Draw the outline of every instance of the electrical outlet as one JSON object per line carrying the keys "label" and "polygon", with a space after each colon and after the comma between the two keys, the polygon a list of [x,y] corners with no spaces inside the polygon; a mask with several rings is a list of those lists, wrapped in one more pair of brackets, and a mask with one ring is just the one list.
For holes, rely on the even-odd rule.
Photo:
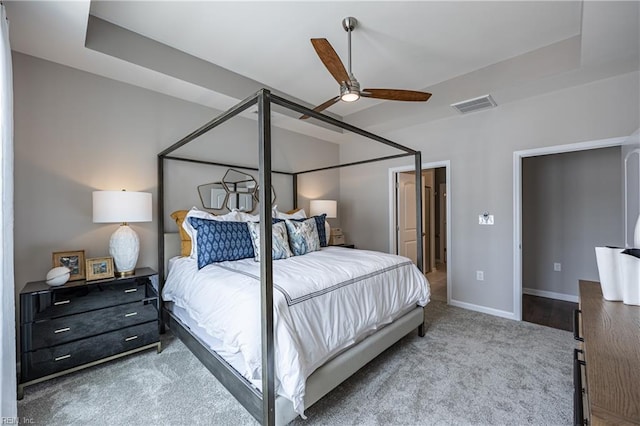
{"label": "electrical outlet", "polygon": [[562,270],[561,263],[554,263],[554,271],[560,271]]}
{"label": "electrical outlet", "polygon": [[482,271],[476,271],[476,279],[479,281],[484,281],[484,272]]}

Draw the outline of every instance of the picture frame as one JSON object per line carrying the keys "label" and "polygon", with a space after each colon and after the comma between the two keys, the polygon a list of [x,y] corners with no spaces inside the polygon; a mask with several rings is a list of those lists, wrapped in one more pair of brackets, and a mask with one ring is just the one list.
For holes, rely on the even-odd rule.
{"label": "picture frame", "polygon": [[114,265],[112,257],[101,257],[99,258],[91,258],[86,260],[86,277],[87,281],[103,279],[114,278]]}
{"label": "picture frame", "polygon": [[84,250],[77,250],[75,251],[61,251],[52,253],[52,267],[57,267],[64,266],[70,269],[70,276],[69,281],[73,281],[85,279],[85,255]]}

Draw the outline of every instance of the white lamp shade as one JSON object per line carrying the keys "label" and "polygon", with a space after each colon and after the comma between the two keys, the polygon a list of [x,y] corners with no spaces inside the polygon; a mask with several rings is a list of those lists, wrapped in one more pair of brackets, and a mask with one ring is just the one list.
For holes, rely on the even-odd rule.
{"label": "white lamp shade", "polygon": [[152,219],[152,200],[151,193],[123,191],[93,191],[93,223],[114,223],[137,222],[150,222]]}
{"label": "white lamp shade", "polygon": [[313,216],[321,215],[326,213],[327,218],[337,218],[337,200],[310,200],[310,215]]}

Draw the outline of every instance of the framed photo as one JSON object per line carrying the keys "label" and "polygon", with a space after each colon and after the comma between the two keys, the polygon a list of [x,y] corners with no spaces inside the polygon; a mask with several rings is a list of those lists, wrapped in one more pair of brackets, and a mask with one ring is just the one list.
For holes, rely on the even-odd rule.
{"label": "framed photo", "polygon": [[114,278],[114,266],[112,257],[103,257],[99,258],[91,258],[86,260],[86,277],[87,281],[94,280],[110,278]]}
{"label": "framed photo", "polygon": [[85,279],[85,257],[84,250],[75,251],[52,252],[52,261],[53,267],[57,267],[64,266],[70,269],[70,276],[69,281]]}

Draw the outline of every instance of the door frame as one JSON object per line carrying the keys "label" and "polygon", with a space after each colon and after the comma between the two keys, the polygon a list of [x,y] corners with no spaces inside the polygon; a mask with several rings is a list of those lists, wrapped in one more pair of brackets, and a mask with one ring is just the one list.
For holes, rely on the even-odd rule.
{"label": "door frame", "polygon": [[[447,304],[450,304],[452,292],[452,275],[453,266],[451,258],[452,249],[451,240],[451,167],[450,160],[443,160],[434,162],[422,163],[421,167],[421,171],[427,169],[445,168],[446,174],[446,188],[447,192],[446,203],[446,215],[447,267]],[[401,172],[415,171],[415,165],[408,165],[388,169],[389,189],[389,249],[389,253],[393,254],[397,254],[397,201],[396,175]]]}
{"label": "door frame", "polygon": [[513,318],[519,321],[522,321],[522,162],[523,158],[544,155],[573,152],[618,146],[622,146],[628,138],[628,136],[605,139],[595,140],[570,144],[552,146],[519,151],[515,151],[513,155],[513,172],[514,176],[513,195],[513,220],[514,226],[513,249],[514,278],[513,303]]}

